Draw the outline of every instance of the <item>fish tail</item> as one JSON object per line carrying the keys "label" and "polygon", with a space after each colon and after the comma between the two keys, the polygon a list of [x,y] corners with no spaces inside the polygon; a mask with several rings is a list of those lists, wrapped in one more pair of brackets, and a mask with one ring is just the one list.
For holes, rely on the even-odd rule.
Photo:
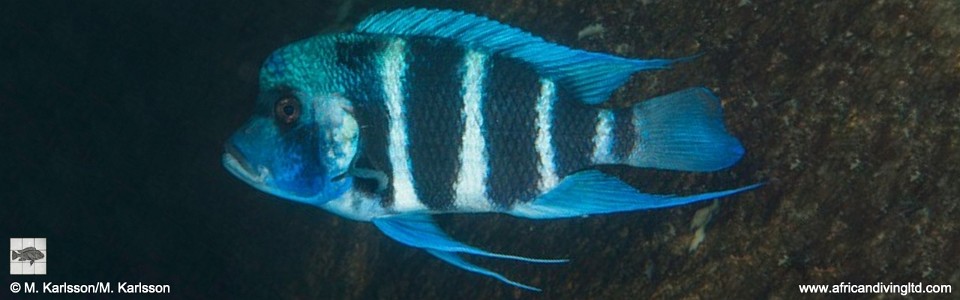
{"label": "fish tail", "polygon": [[14,260],[18,258],[19,256],[19,255],[15,250],[11,250],[11,260]]}
{"label": "fish tail", "polygon": [[739,140],[728,133],[725,128],[722,117],[722,109],[719,99],[705,88],[691,88],[641,102],[631,108],[632,116],[630,132],[624,133],[635,135],[624,140],[631,140],[633,145],[621,162],[633,166],[685,171],[714,171],[728,167],[737,162],[744,155],[744,149]]}

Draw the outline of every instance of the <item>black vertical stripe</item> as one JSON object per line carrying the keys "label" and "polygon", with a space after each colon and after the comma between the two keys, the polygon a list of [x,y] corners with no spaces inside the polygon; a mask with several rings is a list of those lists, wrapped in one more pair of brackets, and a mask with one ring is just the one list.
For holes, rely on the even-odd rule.
{"label": "black vertical stripe", "polygon": [[465,53],[464,49],[450,42],[427,38],[410,38],[407,43],[408,47],[407,59],[408,69],[404,86],[408,145],[415,191],[421,203],[434,210],[443,210],[452,208],[455,198],[454,183],[460,168],[459,151],[461,147],[464,125],[461,115],[463,105],[461,92],[463,75],[462,64]]}
{"label": "black vertical stripe", "polygon": [[345,80],[352,83],[356,80],[364,80],[369,74],[376,77],[378,61],[389,43],[389,39],[382,37],[367,37],[355,35],[344,35],[335,41],[334,48],[336,62],[338,66],[353,76],[345,76],[340,80]]}
{"label": "black vertical stripe", "polygon": [[592,162],[592,155],[594,146],[593,139],[595,135],[599,109],[594,108],[573,97],[558,84],[556,94],[560,97],[554,101],[552,112],[553,117],[551,127],[552,142],[555,154],[554,159],[557,175],[561,179],[565,176],[589,166]]}
{"label": "black vertical stripe", "polygon": [[619,162],[626,162],[634,148],[634,146],[638,139],[633,118],[634,112],[632,108],[625,108],[623,109],[614,109],[614,115],[615,121],[613,130],[614,134],[614,147],[612,153],[616,157]]}
{"label": "black vertical stripe", "polygon": [[[359,168],[373,169],[388,174],[393,174],[388,154],[388,141],[387,134],[389,127],[388,113],[386,109],[382,78],[379,72],[379,60],[390,41],[385,38],[370,38],[351,35],[338,40],[334,46],[336,59],[343,72],[342,78],[345,89],[345,96],[353,102],[355,117],[360,127],[360,148],[355,166]],[[362,192],[374,193],[379,192],[383,207],[388,207],[392,205],[394,195],[392,185],[388,183],[386,191],[376,191],[377,183],[369,180],[358,179],[356,188]]]}
{"label": "black vertical stripe", "polygon": [[538,169],[539,157],[534,146],[537,134],[536,121],[536,101],[540,91],[539,76],[530,65],[520,61],[499,56],[488,57],[488,66],[484,88],[484,103],[482,109],[484,124],[483,132],[486,142],[488,156],[489,174],[487,181],[488,197],[495,203],[504,208],[512,206],[515,202],[530,200],[537,195]]}

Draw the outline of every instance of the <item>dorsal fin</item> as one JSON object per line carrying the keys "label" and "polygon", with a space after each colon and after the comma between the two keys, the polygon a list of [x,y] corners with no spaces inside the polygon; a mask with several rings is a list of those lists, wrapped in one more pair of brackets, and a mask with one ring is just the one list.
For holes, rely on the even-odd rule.
{"label": "dorsal fin", "polygon": [[456,11],[412,8],[378,13],[367,18],[356,26],[356,32],[408,36],[422,36],[451,39],[471,48],[477,48],[525,61],[533,65],[542,76],[552,79],[575,93],[579,100],[589,104],[598,104],[606,100],[614,90],[623,84],[633,73],[644,70],[667,68],[673,60],[659,59],[647,60],[631,59],[574,49],[548,42],[519,29],[479,16]]}

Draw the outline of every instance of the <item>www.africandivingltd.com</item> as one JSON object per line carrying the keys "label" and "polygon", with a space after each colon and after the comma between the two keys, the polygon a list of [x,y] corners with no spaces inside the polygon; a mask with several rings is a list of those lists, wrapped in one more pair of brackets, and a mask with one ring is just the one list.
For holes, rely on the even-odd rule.
{"label": "www.africandivingltd.com", "polygon": [[922,294],[926,293],[935,294],[947,294],[952,293],[952,285],[946,284],[933,284],[913,283],[899,284],[878,282],[874,284],[854,284],[850,282],[842,282],[839,284],[802,284],[798,286],[801,293],[841,294],[864,294],[868,293],[879,294],[900,294],[904,296],[911,294]]}

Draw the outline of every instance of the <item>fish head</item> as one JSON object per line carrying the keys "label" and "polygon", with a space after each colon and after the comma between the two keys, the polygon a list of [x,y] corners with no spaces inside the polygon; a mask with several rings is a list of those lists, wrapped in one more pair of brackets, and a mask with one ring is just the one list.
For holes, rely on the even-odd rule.
{"label": "fish head", "polygon": [[288,46],[277,51],[268,59],[261,71],[261,90],[257,100],[253,116],[227,140],[222,160],[225,168],[237,177],[261,191],[286,199],[316,205],[320,205],[340,197],[352,188],[353,178],[346,174],[358,151],[360,129],[354,116],[351,102],[338,93],[317,86],[317,74],[321,70],[303,70],[304,63],[291,59],[299,56],[293,53],[299,49]]}

